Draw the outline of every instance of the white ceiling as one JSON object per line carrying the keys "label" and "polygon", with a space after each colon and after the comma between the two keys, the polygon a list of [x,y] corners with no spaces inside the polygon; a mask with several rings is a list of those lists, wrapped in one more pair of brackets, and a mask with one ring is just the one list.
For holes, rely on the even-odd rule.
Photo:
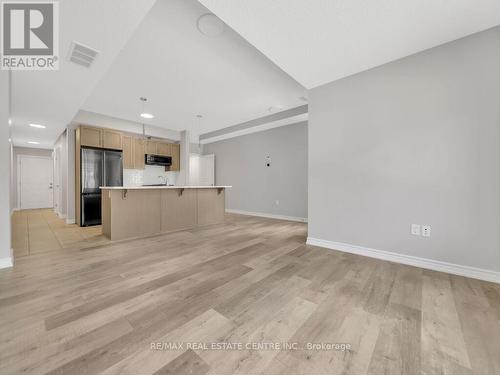
{"label": "white ceiling", "polygon": [[[51,147],[56,139],[70,122],[96,84],[108,69],[118,53],[123,47],[153,4],[155,0],[84,0],[59,0],[60,45],[60,69],[56,71],[12,71],[12,101],[13,139],[14,145],[28,147],[27,141],[36,141],[41,143],[36,147]],[[66,58],[73,39],[100,51],[98,58],[90,69],[68,62]],[[46,125],[48,129],[36,129],[29,127],[28,123],[36,123]]]}
{"label": "white ceiling", "polygon": [[[306,95],[305,89],[227,26],[221,35],[212,38],[204,35],[197,30],[197,21],[200,16],[207,13],[207,9],[195,0],[161,0],[156,3],[115,61],[113,65],[87,99],[82,109],[132,121],[144,121],[138,116],[141,112],[140,96],[148,97],[146,111],[156,115],[153,120],[143,120],[148,124],[179,130],[188,129],[196,135],[233,125],[270,114],[269,107],[276,107],[278,111],[305,104],[299,97]],[[196,114],[201,114],[203,118],[197,119]]]}
{"label": "white ceiling", "polygon": [[285,71],[308,89],[365,70],[500,24],[500,0],[309,0],[198,0]]}

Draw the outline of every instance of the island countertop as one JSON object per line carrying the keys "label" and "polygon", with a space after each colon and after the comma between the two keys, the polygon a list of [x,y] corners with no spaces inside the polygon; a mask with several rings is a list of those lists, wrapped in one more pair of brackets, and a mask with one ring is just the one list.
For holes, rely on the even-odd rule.
{"label": "island countertop", "polygon": [[100,187],[101,190],[136,190],[159,189],[215,189],[232,188],[232,186],[226,186],[222,185],[214,186],[204,186],[182,185],[178,186],[178,185],[169,186],[163,185],[155,185],[153,186],[127,186],[105,187]]}
{"label": "island countertop", "polygon": [[195,186],[189,185],[171,186],[159,185],[152,186],[101,187],[102,231],[104,235],[112,240],[120,240],[152,236],[173,231],[190,229],[201,226],[224,223],[225,219],[225,193],[230,186],[219,185],[215,186]]}

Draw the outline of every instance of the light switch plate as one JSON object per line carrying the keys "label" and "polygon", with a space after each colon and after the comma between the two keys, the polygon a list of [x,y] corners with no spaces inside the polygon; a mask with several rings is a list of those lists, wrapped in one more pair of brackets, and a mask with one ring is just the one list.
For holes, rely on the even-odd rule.
{"label": "light switch plate", "polygon": [[428,225],[423,225],[422,228],[422,236],[426,237],[430,237],[431,235],[431,227]]}
{"label": "light switch plate", "polygon": [[421,232],[421,226],[418,224],[412,224],[411,227],[411,234],[413,235],[420,236]]}

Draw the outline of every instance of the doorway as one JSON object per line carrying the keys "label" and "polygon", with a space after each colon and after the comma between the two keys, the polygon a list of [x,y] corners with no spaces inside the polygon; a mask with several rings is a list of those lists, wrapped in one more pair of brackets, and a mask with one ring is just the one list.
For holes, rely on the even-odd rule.
{"label": "doorway", "polygon": [[18,155],[18,207],[21,209],[46,208],[52,208],[54,204],[53,179],[53,173],[54,163],[52,157],[24,155]]}

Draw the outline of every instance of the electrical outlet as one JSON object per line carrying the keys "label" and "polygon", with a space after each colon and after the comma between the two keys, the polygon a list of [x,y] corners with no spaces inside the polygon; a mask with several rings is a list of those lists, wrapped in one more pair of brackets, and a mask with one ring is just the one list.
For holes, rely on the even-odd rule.
{"label": "electrical outlet", "polygon": [[418,224],[412,224],[411,227],[411,234],[413,235],[420,236],[421,234],[421,226]]}
{"label": "electrical outlet", "polygon": [[431,235],[431,226],[427,225],[423,225],[422,228],[422,236],[426,237],[430,237]]}

